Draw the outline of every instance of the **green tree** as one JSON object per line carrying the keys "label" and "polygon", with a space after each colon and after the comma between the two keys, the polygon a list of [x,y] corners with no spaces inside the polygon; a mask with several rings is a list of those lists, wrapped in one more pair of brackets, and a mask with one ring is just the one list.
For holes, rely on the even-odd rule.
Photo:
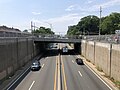
{"label": "green tree", "polygon": [[82,18],[81,19],[77,26],[78,26],[80,31],[86,34],[95,34],[96,33],[97,34],[99,30],[99,18],[98,17],[93,15],[90,15]]}
{"label": "green tree", "polygon": [[82,18],[81,19],[78,23],[78,24],[73,26],[69,26],[68,29],[67,34],[70,35],[74,35],[87,34],[98,34],[99,28],[99,18],[98,17],[93,15],[90,15]]}
{"label": "green tree", "polygon": [[115,32],[115,30],[120,29],[120,13],[113,13],[108,16],[106,16],[106,17],[103,21],[101,25],[102,30],[101,28],[101,34],[114,34]]}
{"label": "green tree", "polygon": [[33,32],[33,33],[46,34],[54,34],[53,30],[52,32],[50,28],[41,27],[39,28],[34,31]]}

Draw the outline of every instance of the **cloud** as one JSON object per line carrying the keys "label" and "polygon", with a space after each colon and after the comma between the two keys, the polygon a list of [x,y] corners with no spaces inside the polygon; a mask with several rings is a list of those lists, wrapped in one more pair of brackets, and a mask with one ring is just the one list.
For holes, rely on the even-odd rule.
{"label": "cloud", "polygon": [[[53,31],[58,34],[59,31],[61,34],[65,34],[67,32],[68,28],[68,26],[72,25],[76,25],[80,20],[82,16],[81,16],[77,13],[73,13],[65,15],[64,15],[57,17],[44,20],[39,20],[33,19],[34,22],[36,22],[36,25],[44,26],[49,27],[51,26],[48,24],[49,23],[52,24],[53,28]],[[47,23],[45,22],[49,22]]]}
{"label": "cloud", "polygon": [[101,5],[102,8],[108,8],[113,6],[120,5],[120,0],[111,0],[109,1],[101,4],[97,4],[93,6],[88,9],[85,10],[84,8],[84,11],[92,12],[95,11],[99,11]]}
{"label": "cloud", "polygon": [[89,4],[93,2],[92,0],[88,0],[87,3]]}
{"label": "cloud", "polygon": [[[101,5],[102,8],[107,8],[112,7],[118,5],[120,5],[120,0],[110,0],[108,1],[100,4],[96,4],[92,6],[87,5],[89,6],[84,5],[86,6],[82,7],[81,6],[76,4],[74,5],[69,6],[67,9],[64,10],[69,11],[76,11],[89,12],[99,11]],[[92,0],[88,0],[87,3],[88,4],[92,3],[94,1]]]}
{"label": "cloud", "polygon": [[111,7],[116,5],[120,5],[120,0],[111,0],[107,2],[99,5],[95,5],[98,6],[103,6],[101,7],[106,8]]}
{"label": "cloud", "polygon": [[71,5],[66,8],[65,11],[73,11],[78,9],[79,7],[79,5],[75,4],[73,5]]}
{"label": "cloud", "polygon": [[40,15],[42,13],[38,12],[32,12],[33,15]]}
{"label": "cloud", "polygon": [[70,20],[76,21],[74,20],[82,18],[78,15],[80,14],[74,13],[66,15],[65,15],[58,17],[49,19],[47,20],[53,23],[59,23],[57,22],[61,23],[67,21],[72,21]]}

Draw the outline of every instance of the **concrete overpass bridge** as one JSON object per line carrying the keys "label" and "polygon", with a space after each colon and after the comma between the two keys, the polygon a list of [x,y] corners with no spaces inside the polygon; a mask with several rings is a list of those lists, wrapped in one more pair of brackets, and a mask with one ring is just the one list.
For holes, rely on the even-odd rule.
{"label": "concrete overpass bridge", "polygon": [[77,52],[82,53],[80,52],[81,50],[81,41],[82,39],[68,38],[50,38],[52,37],[47,38],[43,37],[45,38],[36,38],[32,39],[34,40],[34,43],[42,43],[43,41],[44,45],[46,43],[72,43],[74,46],[74,50]]}
{"label": "concrete overpass bridge", "polygon": [[35,43],[42,42],[55,43],[81,43],[81,39],[67,38],[35,38],[33,39]]}

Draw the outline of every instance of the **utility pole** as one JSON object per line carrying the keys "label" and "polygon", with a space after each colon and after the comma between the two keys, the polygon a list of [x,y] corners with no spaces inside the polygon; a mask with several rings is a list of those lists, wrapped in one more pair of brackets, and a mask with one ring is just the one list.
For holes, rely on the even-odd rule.
{"label": "utility pole", "polygon": [[34,33],[35,31],[35,27],[36,27],[34,22]]}
{"label": "utility pole", "polygon": [[100,17],[99,28],[99,38],[101,34],[101,17],[102,9],[100,5]]}
{"label": "utility pole", "polygon": [[33,28],[32,22],[31,20],[31,34],[33,30],[33,29],[32,26]]}

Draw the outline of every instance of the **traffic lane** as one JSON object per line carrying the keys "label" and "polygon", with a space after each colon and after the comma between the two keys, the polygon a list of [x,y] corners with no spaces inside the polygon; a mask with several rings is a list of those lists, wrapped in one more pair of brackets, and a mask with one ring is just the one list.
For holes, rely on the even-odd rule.
{"label": "traffic lane", "polygon": [[54,57],[49,57],[45,58],[40,61],[42,66],[42,68],[38,71],[31,71],[23,80],[17,87],[16,90],[50,90],[48,89],[53,90],[54,84],[54,78],[55,68],[56,56],[52,56]]}
{"label": "traffic lane", "polygon": [[[100,78],[93,73],[85,64],[84,62],[84,65],[78,65],[75,61],[75,65],[77,66],[78,71],[80,71],[84,80],[83,80],[85,84],[88,84],[88,87],[92,89],[93,88],[95,90],[112,90],[107,84],[102,81],[104,80],[100,80]],[[73,59],[75,57],[74,55]],[[76,58],[77,58],[77,57],[76,56]]]}
{"label": "traffic lane", "polygon": [[65,58],[64,62],[65,66],[64,64],[66,70],[65,71],[67,78],[66,76],[67,84],[68,89],[70,86],[70,89],[67,90],[70,90],[75,89],[79,90],[77,89],[82,90],[110,90],[95,74],[94,75],[92,71],[91,73],[91,69],[90,71],[85,65],[77,65],[75,61],[75,56],[72,56],[68,55],[63,57]]}
{"label": "traffic lane", "polygon": [[[79,81],[81,81],[77,79],[80,79],[76,69],[73,65],[72,61],[71,63],[72,59],[70,57],[69,59],[67,55],[62,55],[61,58],[62,56],[61,60],[63,61],[62,65],[64,65],[65,76],[66,78],[66,84],[67,90],[82,90],[80,89],[80,85],[81,85]],[[64,86],[64,85],[63,84],[63,86]]]}
{"label": "traffic lane", "polygon": [[55,58],[51,57],[49,58],[51,59],[47,59],[47,63],[46,61],[45,65],[41,71],[40,75],[37,79],[36,77],[36,82],[33,86],[31,90],[53,90],[54,88],[54,82],[55,72],[56,58],[54,57]]}

